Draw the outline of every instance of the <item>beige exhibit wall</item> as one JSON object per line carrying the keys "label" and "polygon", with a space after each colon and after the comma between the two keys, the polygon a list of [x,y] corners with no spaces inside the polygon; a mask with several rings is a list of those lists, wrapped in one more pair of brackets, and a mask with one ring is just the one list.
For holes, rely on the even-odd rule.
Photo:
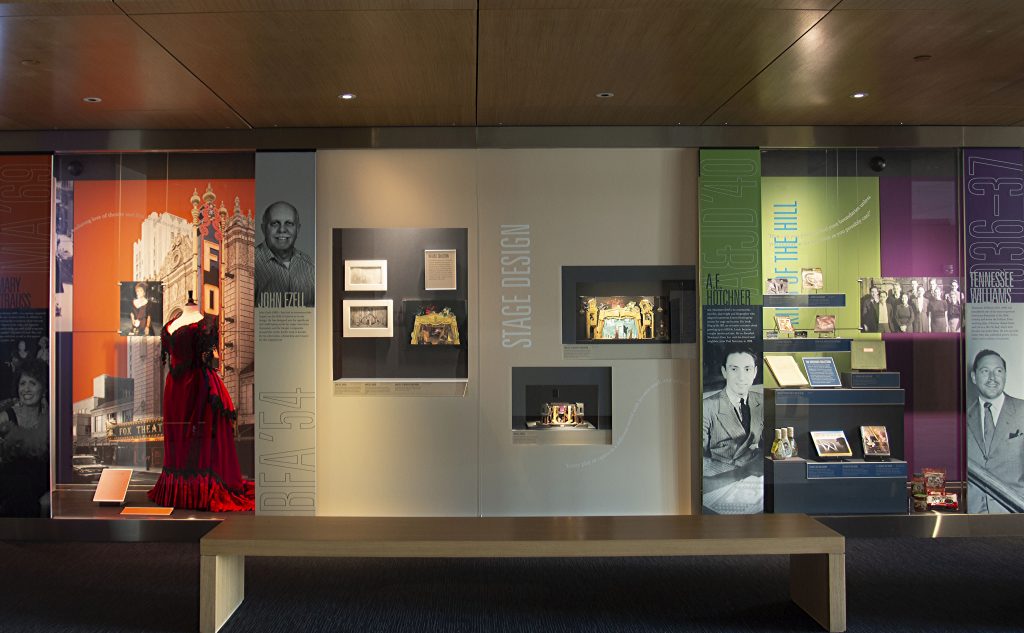
{"label": "beige exhibit wall", "polygon": [[[668,358],[641,360],[566,360],[561,342],[561,267],[567,265],[693,265],[697,263],[697,151],[674,149],[530,150],[343,150],[318,152],[317,283],[317,366],[317,512],[321,515],[535,515],[670,514],[694,512],[699,489],[697,449],[700,375],[695,344],[673,345]],[[331,229],[337,227],[463,227],[469,229],[469,386],[465,397],[335,396],[331,376],[332,300]],[[612,367],[612,445],[581,446],[514,444],[511,427],[511,367],[587,366]],[[503,299],[529,294],[530,320],[515,323],[518,339],[528,326],[529,349],[522,342],[510,347],[508,316],[502,314]],[[506,233],[528,238],[529,271],[523,274],[521,258],[514,271],[501,263],[503,225]],[[510,277],[526,278],[530,286],[507,286]]]}
{"label": "beige exhibit wall", "polygon": [[[475,151],[401,150],[318,151],[317,158],[317,414],[323,416],[317,435],[317,514],[328,516],[441,516],[474,515],[478,513],[478,372],[473,333],[478,326],[477,297],[477,236],[476,155]],[[468,228],[469,337],[469,386],[465,397],[334,396],[332,378],[332,311],[341,308],[332,294],[333,269],[331,244],[333,228],[404,228],[408,227]],[[389,277],[413,272],[389,269]]]}
{"label": "beige exhibit wall", "polygon": [[[561,332],[561,266],[696,265],[696,151],[681,150],[555,150],[481,150],[479,163],[480,323],[478,346],[480,353],[480,512],[485,515],[677,514],[691,512],[691,439],[700,427],[694,423],[699,395],[695,345],[673,345],[674,358],[655,360],[564,360]],[[599,366],[612,368],[612,446],[513,445],[511,430],[511,368],[517,366]],[[502,299],[525,294],[526,289],[502,287],[502,226],[530,225],[530,304],[532,308],[532,346],[528,349],[502,344],[510,329],[503,324]]]}

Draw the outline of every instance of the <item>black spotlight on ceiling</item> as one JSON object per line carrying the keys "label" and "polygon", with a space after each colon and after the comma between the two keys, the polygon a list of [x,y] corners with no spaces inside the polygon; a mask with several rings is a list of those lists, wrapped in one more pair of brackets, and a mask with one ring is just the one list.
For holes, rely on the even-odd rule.
{"label": "black spotlight on ceiling", "polygon": [[880,172],[884,170],[886,166],[886,161],[884,157],[880,156],[874,156],[869,160],[869,165],[872,170],[876,172]]}

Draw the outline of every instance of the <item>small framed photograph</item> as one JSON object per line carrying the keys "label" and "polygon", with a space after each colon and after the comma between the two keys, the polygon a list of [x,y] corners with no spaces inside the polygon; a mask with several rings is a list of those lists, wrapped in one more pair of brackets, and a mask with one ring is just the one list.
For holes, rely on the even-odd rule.
{"label": "small framed photograph", "polygon": [[388,299],[384,300],[342,300],[343,322],[343,337],[389,338],[393,337],[393,300]]}
{"label": "small framed photograph", "polygon": [[780,316],[775,316],[774,318],[776,325],[776,329],[781,333],[785,333],[794,334],[794,328],[790,317]]}
{"label": "small framed photograph", "polygon": [[801,286],[803,290],[818,290],[823,289],[823,273],[821,268],[803,268],[800,273],[801,277]]}
{"label": "small framed photograph", "polygon": [[118,332],[122,336],[159,336],[164,321],[163,306],[163,283],[159,281],[123,281],[119,283],[120,293],[120,326]]}
{"label": "small framed photograph", "polygon": [[784,277],[777,277],[773,278],[768,278],[766,282],[766,287],[765,294],[770,295],[784,295],[789,293],[789,279]]}
{"label": "small framed photograph", "polygon": [[817,453],[820,458],[831,458],[852,457],[852,451],[845,435],[841,429],[837,431],[811,431],[811,435]]}
{"label": "small framed photograph", "polygon": [[387,291],[387,260],[345,260],[344,265],[345,269],[344,274],[344,291]]}

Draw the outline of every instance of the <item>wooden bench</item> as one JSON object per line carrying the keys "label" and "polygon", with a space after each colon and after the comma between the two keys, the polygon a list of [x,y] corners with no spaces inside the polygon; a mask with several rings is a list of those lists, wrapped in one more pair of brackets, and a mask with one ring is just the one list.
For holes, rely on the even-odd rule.
{"label": "wooden bench", "polygon": [[846,630],[845,537],[804,515],[753,515],[743,516],[510,517],[408,518],[282,517],[241,516],[228,518],[201,539],[200,633],[216,633],[244,599],[244,561],[247,556],[310,557],[456,557],[479,558],[506,557],[597,557],[725,555],[790,555],[790,593],[792,600],[830,632]]}

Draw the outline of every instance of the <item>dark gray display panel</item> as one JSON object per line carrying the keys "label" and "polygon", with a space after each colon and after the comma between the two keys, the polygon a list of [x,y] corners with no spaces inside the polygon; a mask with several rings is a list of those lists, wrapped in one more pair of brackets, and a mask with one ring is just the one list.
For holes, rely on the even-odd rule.
{"label": "dark gray display panel", "polygon": [[[381,379],[385,380],[464,379],[468,378],[468,320],[465,307],[468,303],[468,230],[464,228],[354,229],[336,228],[332,236],[332,260],[333,380]],[[415,315],[404,312],[421,308],[424,304],[452,307],[459,319],[460,345],[410,345],[410,337]],[[391,337],[343,337],[344,300],[391,300],[393,306]],[[386,291],[345,291],[345,260],[383,260],[387,262]],[[425,290],[424,255],[425,250],[456,250],[456,290]]]}
{"label": "dark gray display panel", "polygon": [[[696,341],[696,301],[695,270],[694,266],[563,266],[562,271],[562,343],[566,345],[580,344],[617,345],[692,343]],[[634,326],[620,324],[622,338],[596,338],[588,334],[586,299],[594,298],[598,305],[637,303],[647,300],[652,306],[651,334],[645,338],[635,336]],[[616,326],[610,324],[597,328],[607,334],[614,332]]]}
{"label": "dark gray display panel", "polygon": [[612,429],[612,380],[610,367],[512,367],[512,429],[527,429],[526,420],[540,415],[543,403],[555,400],[566,401],[582,401],[586,404],[587,417],[599,429]]}

